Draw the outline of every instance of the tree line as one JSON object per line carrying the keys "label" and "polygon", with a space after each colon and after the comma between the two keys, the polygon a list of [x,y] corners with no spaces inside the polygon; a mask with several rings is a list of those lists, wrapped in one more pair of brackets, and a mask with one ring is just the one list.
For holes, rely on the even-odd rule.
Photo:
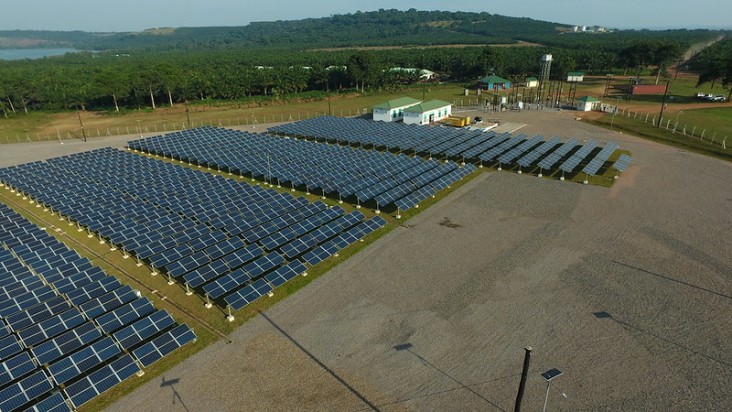
{"label": "tree line", "polygon": [[0,62],[0,107],[5,115],[34,110],[52,111],[73,109],[112,110],[152,108],[197,100],[226,100],[283,98],[306,92],[317,96],[350,90],[393,89],[419,81],[419,72],[391,70],[396,67],[428,69],[441,75],[441,81],[473,82],[481,77],[493,73],[519,82],[527,76],[538,76],[540,56],[547,53],[553,54],[552,74],[554,79],[562,79],[568,71],[581,70],[588,74],[635,73],[653,67],[659,76],[664,74],[664,69],[681,55],[685,44],[680,42],[653,40],[641,40],[618,50],[613,48],[505,47],[408,48],[373,50],[293,51],[281,49],[222,50],[156,53],[142,52],[128,54],[106,53],[75,53],[56,58]]}

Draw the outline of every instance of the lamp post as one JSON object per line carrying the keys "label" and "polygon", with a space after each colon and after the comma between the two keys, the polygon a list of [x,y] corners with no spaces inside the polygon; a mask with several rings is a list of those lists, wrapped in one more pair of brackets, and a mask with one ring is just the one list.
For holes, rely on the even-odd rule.
{"label": "lamp post", "polygon": [[547,381],[547,388],[542,411],[546,412],[547,404],[551,382],[555,378],[561,375],[562,371],[555,368],[548,370],[540,375]]}

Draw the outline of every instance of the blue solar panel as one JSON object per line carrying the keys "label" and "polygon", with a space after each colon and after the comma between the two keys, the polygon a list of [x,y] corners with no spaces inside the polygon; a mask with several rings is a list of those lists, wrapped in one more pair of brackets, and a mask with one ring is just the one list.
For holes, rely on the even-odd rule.
{"label": "blue solar panel", "polygon": [[72,309],[38,323],[18,332],[18,335],[26,346],[34,346],[46,340],[62,333],[83,323],[85,319],[77,308]]}
{"label": "blue solar panel", "polygon": [[306,267],[300,260],[295,260],[265,275],[264,277],[273,287],[277,287],[283,284],[306,271]]}
{"label": "blue solar panel", "polygon": [[558,148],[551,153],[541,161],[538,165],[541,169],[550,169],[560,160],[580,143],[574,139],[570,139]]}
{"label": "blue solar panel", "polygon": [[48,369],[56,383],[60,385],[73,379],[79,376],[84,372],[89,370],[120,353],[120,348],[116,345],[111,337],[107,337],[49,365]]}
{"label": "blue solar panel", "polygon": [[0,411],[12,411],[18,409],[29,402],[51,391],[53,386],[49,379],[41,369],[34,373],[20,380],[15,383],[0,390]]}
{"label": "blue solar panel", "polygon": [[103,332],[108,334],[154,311],[154,307],[150,301],[146,298],[142,298],[133,301],[114,310],[98,317],[96,321]]}
{"label": "blue solar panel", "polygon": [[25,375],[36,369],[36,366],[27,352],[23,352],[0,363],[0,387],[5,385],[20,377]]}
{"label": "blue solar panel", "polygon": [[128,350],[138,344],[157,333],[175,324],[175,322],[169,313],[164,310],[158,310],[150,315],[135,322],[113,334],[113,336],[124,350]]}
{"label": "blue solar panel", "polygon": [[50,396],[36,403],[32,406],[28,408],[25,412],[71,412],[71,409],[66,402],[65,398],[63,396],[60,392],[56,392]]}
{"label": "blue solar panel", "polygon": [[130,354],[123,356],[98,370],[67,386],[64,391],[72,403],[77,408],[102,393],[110,389],[116,385],[140,371],[140,369]]}
{"label": "blue solar panel", "polygon": [[591,140],[578,149],[578,150],[568,159],[560,166],[560,170],[565,172],[570,173],[575,169],[580,162],[584,160],[597,145],[597,141]]}
{"label": "blue solar panel", "polygon": [[137,294],[130,286],[125,285],[79,306],[79,308],[87,318],[92,319],[134,300],[138,298]]}
{"label": "blue solar panel", "polygon": [[591,175],[595,175],[604,164],[605,162],[619,146],[615,142],[608,142],[608,144],[583,168],[582,172]]}
{"label": "blue solar panel", "polygon": [[133,350],[133,354],[140,362],[144,367],[148,367],[153,363],[160,359],[174,350],[196,339],[195,333],[185,324],[181,324],[170,331],[141,346],[140,348]]}
{"label": "blue solar panel", "polygon": [[33,355],[41,365],[46,364],[67,355],[80,348],[89,344],[102,336],[101,332],[96,328],[92,322],[87,322],[52,339],[31,348]]}
{"label": "blue solar panel", "polygon": [[20,352],[23,348],[17,339],[15,335],[8,335],[0,339],[0,359],[5,359],[11,356],[16,353]]}
{"label": "blue solar panel", "polygon": [[629,165],[632,160],[632,157],[625,154],[622,154],[614,164],[612,167],[621,172],[625,171]]}
{"label": "blue solar panel", "polygon": [[225,302],[234,310],[238,310],[249,304],[268,293],[273,289],[272,285],[267,282],[265,278],[260,278],[241,289],[229,295],[224,298]]}
{"label": "blue solar panel", "polygon": [[522,167],[528,167],[542,155],[546,153],[550,150],[554,148],[560,143],[560,139],[558,137],[554,137],[543,143],[538,147],[531,151],[527,153],[521,158],[517,162],[518,165]]}

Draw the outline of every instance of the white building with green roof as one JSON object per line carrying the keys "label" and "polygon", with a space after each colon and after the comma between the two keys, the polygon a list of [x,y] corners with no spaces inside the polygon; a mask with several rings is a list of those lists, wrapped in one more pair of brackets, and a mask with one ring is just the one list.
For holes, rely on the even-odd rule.
{"label": "white building with green roof", "polygon": [[436,99],[420,103],[404,109],[403,119],[405,124],[411,124],[424,125],[439,121],[446,118],[451,115],[451,104],[447,102]]}
{"label": "white building with green roof", "polygon": [[597,99],[591,96],[585,96],[577,99],[576,109],[580,111],[589,111],[593,110],[600,104],[600,100]]}
{"label": "white building with green roof", "polygon": [[401,97],[403,98],[394,99],[380,104],[373,107],[373,121],[395,122],[404,119],[404,110],[409,107],[420,103],[423,101],[408,97]]}

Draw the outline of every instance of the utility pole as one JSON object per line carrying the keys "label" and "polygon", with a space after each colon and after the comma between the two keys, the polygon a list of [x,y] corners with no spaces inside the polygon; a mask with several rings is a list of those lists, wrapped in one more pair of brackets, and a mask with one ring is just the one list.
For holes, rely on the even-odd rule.
{"label": "utility pole", "polygon": [[84,126],[82,120],[78,106],[77,104],[77,114],[80,125],[81,131],[82,131],[83,141],[86,142],[87,142],[87,138],[85,132]]}
{"label": "utility pole", "polygon": [[185,111],[187,120],[188,128],[191,128],[191,124],[188,104],[187,99],[184,99]]}
{"label": "utility pole", "polygon": [[668,89],[670,81],[668,79],[666,82],[666,86],[661,105],[658,124],[657,123],[657,128],[660,128],[661,122],[663,115],[664,109],[666,104],[666,100],[668,92]]}

